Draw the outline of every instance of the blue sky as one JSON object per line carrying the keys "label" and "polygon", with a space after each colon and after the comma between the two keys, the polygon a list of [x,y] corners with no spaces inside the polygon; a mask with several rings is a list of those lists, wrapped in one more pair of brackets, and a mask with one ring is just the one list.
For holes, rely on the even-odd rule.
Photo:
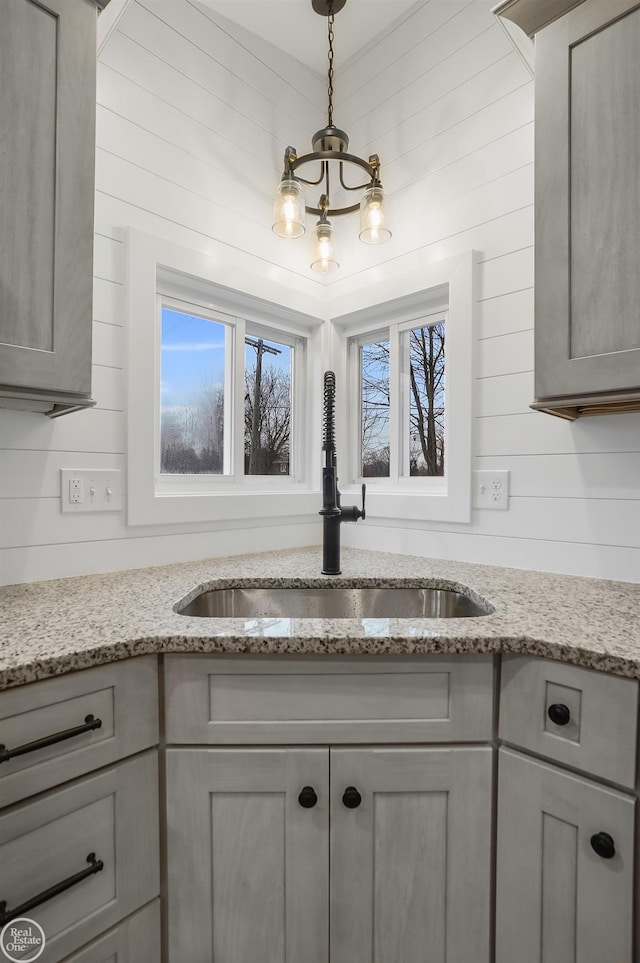
{"label": "blue sky", "polygon": [[[223,382],[225,357],[224,339],[227,328],[224,324],[183,313],[164,307],[162,313],[161,403],[164,408],[188,404],[204,387]],[[265,339],[265,344],[275,346],[283,352],[279,355],[264,354],[263,366],[274,364],[290,371],[290,348]],[[256,350],[246,345],[245,353],[246,365],[251,368],[255,363]]]}
{"label": "blue sky", "polygon": [[224,349],[225,325],[168,309],[163,307],[162,314],[161,399],[163,408],[185,404],[207,385],[221,383],[223,379],[225,354]]}

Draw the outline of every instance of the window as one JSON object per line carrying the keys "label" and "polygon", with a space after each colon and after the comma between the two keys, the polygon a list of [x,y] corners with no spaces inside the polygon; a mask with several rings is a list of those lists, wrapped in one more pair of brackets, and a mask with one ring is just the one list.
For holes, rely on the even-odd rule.
{"label": "window", "polygon": [[[368,509],[371,516],[427,520],[470,521],[471,479],[473,255],[469,254],[431,264],[428,272],[434,285],[377,304],[374,290],[370,291],[371,305],[333,320],[346,345],[346,375],[349,411],[354,412],[353,425],[342,435],[352,489],[364,481],[369,486]],[[393,290],[394,284],[387,280],[386,289]],[[407,280],[399,279],[398,287]]]}
{"label": "window", "polygon": [[210,318],[204,318],[182,308],[172,307],[165,303],[161,308],[160,427],[160,474],[222,474],[230,470],[225,450],[225,443],[231,427],[225,424],[225,409],[228,415],[229,404],[225,405],[225,376],[231,344],[228,326]]}
{"label": "window", "polygon": [[360,384],[359,399],[360,432],[359,473],[364,477],[388,477],[390,465],[389,457],[390,381],[389,354],[389,337],[383,333],[374,340],[366,339],[358,344],[358,364]]}
{"label": "window", "polygon": [[445,457],[445,335],[446,315],[437,315],[431,319],[422,319],[419,325],[411,327],[400,336],[402,391],[402,475],[406,477],[439,477],[444,475]]}
{"label": "window", "polygon": [[289,475],[291,471],[292,381],[292,370],[295,348],[282,342],[245,335],[244,422],[244,472],[249,475]]}
{"label": "window", "polygon": [[409,479],[434,480],[442,479],[445,473],[445,427],[446,423],[445,340],[447,312],[443,310],[433,315],[393,324],[373,335],[365,334],[350,340],[350,377],[357,387],[350,393],[356,396],[360,431],[354,447],[357,454],[352,471],[355,481],[370,479],[386,479],[396,485]]}
{"label": "window", "polygon": [[[258,327],[243,319],[224,317],[198,306],[163,297],[160,301],[161,342],[159,416],[160,430],[158,477],[160,487],[176,490],[187,483],[184,476],[234,476],[236,471],[245,476],[277,476],[281,481],[295,475],[292,430],[295,418],[302,413],[306,399],[300,398],[295,408],[292,395],[294,364],[305,356],[304,339],[269,331],[270,338]],[[242,450],[240,432],[235,438],[233,414],[236,409],[242,411]],[[238,352],[243,356],[243,373],[236,377],[233,355]],[[234,448],[241,454],[241,465],[236,464]]]}
{"label": "window", "polygon": [[282,285],[236,270],[235,277],[259,295],[220,284],[216,276],[222,271],[226,282],[234,277],[233,269],[222,268],[216,259],[134,231],[128,231],[128,402],[127,481],[129,524],[213,521],[254,518],[267,525],[270,518],[317,515],[317,480],[308,440],[313,436],[307,385],[320,382],[320,319],[266,299],[263,294],[276,290],[289,297]]}
{"label": "window", "polygon": [[[355,473],[365,478],[388,478],[393,474],[399,477],[436,477],[444,475],[445,453],[445,314],[440,314],[412,323],[406,331],[398,324],[393,343],[388,331],[356,339],[358,357],[359,399],[358,412],[360,421],[359,468]],[[400,391],[397,397],[391,397],[390,374],[392,343],[398,346],[399,356],[396,362],[400,373]],[[400,438],[391,440],[390,425],[397,420],[400,425]]]}

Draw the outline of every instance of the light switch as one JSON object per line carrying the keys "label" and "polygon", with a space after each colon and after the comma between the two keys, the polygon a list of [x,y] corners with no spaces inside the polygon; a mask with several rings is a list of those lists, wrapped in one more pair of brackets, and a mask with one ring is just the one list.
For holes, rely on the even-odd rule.
{"label": "light switch", "polygon": [[508,510],[509,504],[509,478],[510,472],[506,470],[484,470],[473,472],[474,485],[473,496],[473,507],[477,508],[497,510]]}
{"label": "light switch", "polygon": [[61,512],[89,513],[118,511],[122,511],[122,473],[120,469],[106,470],[61,470]]}

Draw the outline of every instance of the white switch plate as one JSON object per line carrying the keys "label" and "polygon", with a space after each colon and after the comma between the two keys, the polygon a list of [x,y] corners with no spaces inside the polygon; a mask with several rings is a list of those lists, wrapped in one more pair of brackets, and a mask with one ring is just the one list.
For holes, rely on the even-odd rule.
{"label": "white switch plate", "polygon": [[120,469],[106,470],[61,470],[61,512],[77,513],[122,511],[122,473]]}
{"label": "white switch plate", "polygon": [[473,472],[474,483],[473,490],[473,507],[478,508],[496,510],[508,510],[509,504],[509,480],[510,472],[506,470],[483,470]]}

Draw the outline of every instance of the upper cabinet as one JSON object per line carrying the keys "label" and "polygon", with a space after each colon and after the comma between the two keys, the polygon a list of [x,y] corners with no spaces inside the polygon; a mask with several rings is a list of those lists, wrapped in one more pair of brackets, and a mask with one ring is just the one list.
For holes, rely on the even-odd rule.
{"label": "upper cabinet", "polygon": [[88,0],[12,0],[1,5],[0,24],[0,406],[42,411],[53,415],[91,405],[91,356],[95,139],[96,1]]}
{"label": "upper cabinet", "polygon": [[514,22],[535,38],[536,137],[535,388],[534,407],[572,420],[581,414],[640,409],[640,123],[640,3],[636,0],[506,0],[493,12]]}

